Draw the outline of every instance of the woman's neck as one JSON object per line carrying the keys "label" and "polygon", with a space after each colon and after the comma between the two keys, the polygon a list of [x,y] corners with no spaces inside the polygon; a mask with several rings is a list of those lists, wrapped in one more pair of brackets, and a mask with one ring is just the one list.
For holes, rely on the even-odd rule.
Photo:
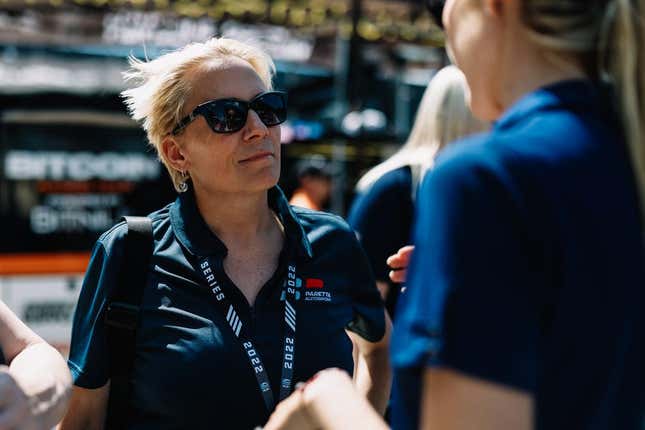
{"label": "woman's neck", "polygon": [[195,189],[195,199],[201,215],[211,231],[215,234],[229,247],[235,245],[243,246],[254,243],[258,237],[271,232],[277,227],[275,216],[268,205],[267,190],[254,193],[238,193],[216,192]]}
{"label": "woman's neck", "polygon": [[586,79],[588,76],[582,63],[572,55],[559,55],[554,52],[549,52],[532,40],[525,30],[518,29],[507,35],[503,68],[500,72],[498,82],[499,103],[503,112],[505,111],[525,95],[538,89],[558,82],[576,79]]}
{"label": "woman's neck", "polygon": [[588,77],[581,68],[574,64],[567,63],[557,64],[534,63],[533,65],[523,64],[520,61],[518,65],[511,73],[513,77],[507,76],[505,80],[506,84],[503,88],[501,94],[501,102],[504,112],[516,102],[525,95],[538,89],[558,82],[576,79],[585,79]]}

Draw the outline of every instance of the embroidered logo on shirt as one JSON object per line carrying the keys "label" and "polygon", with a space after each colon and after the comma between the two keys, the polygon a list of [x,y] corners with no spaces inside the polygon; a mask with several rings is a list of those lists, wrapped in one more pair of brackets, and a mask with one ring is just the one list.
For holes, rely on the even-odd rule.
{"label": "embroidered logo on shirt", "polygon": [[324,282],[322,279],[312,278],[307,278],[305,281],[305,301],[326,302],[331,302],[332,298],[331,293],[323,290],[324,288]]}
{"label": "embroidered logo on shirt", "polygon": [[[305,278],[304,280],[296,277],[295,280],[291,280],[296,288],[296,300],[301,299],[301,290],[304,285],[304,301],[323,302],[332,302],[332,296],[330,292],[324,290],[325,286],[323,280],[318,278]],[[280,300],[285,301],[285,292],[283,290]],[[290,282],[288,280],[284,282]]]}

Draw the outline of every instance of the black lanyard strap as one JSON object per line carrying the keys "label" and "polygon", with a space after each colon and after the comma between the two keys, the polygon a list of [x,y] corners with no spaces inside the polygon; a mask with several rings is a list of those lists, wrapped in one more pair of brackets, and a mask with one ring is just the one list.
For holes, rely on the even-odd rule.
{"label": "black lanyard strap", "polygon": [[[235,337],[239,339],[255,375],[263,398],[268,411],[273,411],[275,403],[267,371],[256,348],[247,333],[239,314],[222,289],[221,284],[211,266],[208,257],[199,257],[199,271],[203,276],[208,286],[213,294]],[[282,297],[284,304],[284,325],[283,358],[280,388],[280,401],[289,396],[293,383],[293,369],[295,357],[296,309],[295,304],[298,298],[296,292],[297,285],[296,266],[292,264],[288,264],[287,278],[283,285]]]}
{"label": "black lanyard strap", "polygon": [[295,304],[298,298],[296,291],[297,285],[296,266],[288,263],[287,278],[283,284],[284,300],[284,318],[285,322],[284,329],[283,354],[283,363],[281,375],[280,394],[280,400],[283,400],[290,395],[293,384],[293,370],[295,355],[296,323],[296,313]]}

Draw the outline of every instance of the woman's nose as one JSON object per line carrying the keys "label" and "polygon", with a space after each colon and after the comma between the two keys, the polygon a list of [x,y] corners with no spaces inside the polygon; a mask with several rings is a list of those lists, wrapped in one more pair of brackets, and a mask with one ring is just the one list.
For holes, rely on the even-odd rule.
{"label": "woman's nose", "polygon": [[247,120],[244,133],[244,140],[252,140],[259,137],[265,137],[268,133],[268,128],[261,120],[259,116],[255,111],[250,109],[248,113]]}

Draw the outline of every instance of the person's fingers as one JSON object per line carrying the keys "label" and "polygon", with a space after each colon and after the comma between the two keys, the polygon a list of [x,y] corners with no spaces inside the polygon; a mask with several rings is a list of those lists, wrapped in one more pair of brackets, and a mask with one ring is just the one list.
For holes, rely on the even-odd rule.
{"label": "person's fingers", "polygon": [[398,254],[401,261],[403,263],[407,266],[409,263],[412,256],[412,254],[414,250],[414,246],[409,245],[400,249],[397,253]]}
{"label": "person's fingers", "polygon": [[393,283],[402,283],[406,282],[407,276],[407,269],[400,269],[398,270],[393,270],[389,272],[389,276]]}
{"label": "person's fingers", "polygon": [[325,399],[332,401],[339,392],[346,388],[352,389],[353,385],[352,379],[346,371],[338,368],[329,368],[318,372],[314,376],[307,384],[303,392],[303,400],[306,405],[311,405],[320,401],[325,404]]}
{"label": "person's fingers", "polygon": [[386,262],[389,267],[393,269],[389,273],[389,278],[396,283],[402,283],[406,282],[407,276],[407,266],[408,268],[415,246],[409,245],[398,250],[397,253],[389,257]]}
{"label": "person's fingers", "polygon": [[286,428],[286,424],[288,420],[288,415],[283,410],[279,404],[271,415],[268,421],[262,429],[265,430],[280,430]]}
{"label": "person's fingers", "polygon": [[408,265],[414,249],[414,246],[408,245],[398,250],[396,254],[394,254],[387,259],[386,262],[388,266],[394,269],[401,268],[406,268]]}
{"label": "person's fingers", "polygon": [[347,372],[337,367],[329,367],[326,369],[320,370],[319,372],[315,374],[312,380],[322,376],[322,377],[327,376],[342,376],[347,375]]}
{"label": "person's fingers", "polygon": [[398,267],[398,266],[400,259],[400,258],[398,254],[394,254],[390,256],[389,256],[386,261],[387,266],[392,268],[393,266],[394,268]]}
{"label": "person's fingers", "polygon": [[268,421],[262,429],[265,430],[280,430],[285,428],[288,420],[288,414],[284,412],[283,408],[279,404],[271,415]]}
{"label": "person's fingers", "polygon": [[299,389],[295,391],[288,397],[279,403],[264,427],[264,430],[284,430],[297,429],[303,420],[302,416],[304,413],[304,404],[302,400],[302,390]]}

